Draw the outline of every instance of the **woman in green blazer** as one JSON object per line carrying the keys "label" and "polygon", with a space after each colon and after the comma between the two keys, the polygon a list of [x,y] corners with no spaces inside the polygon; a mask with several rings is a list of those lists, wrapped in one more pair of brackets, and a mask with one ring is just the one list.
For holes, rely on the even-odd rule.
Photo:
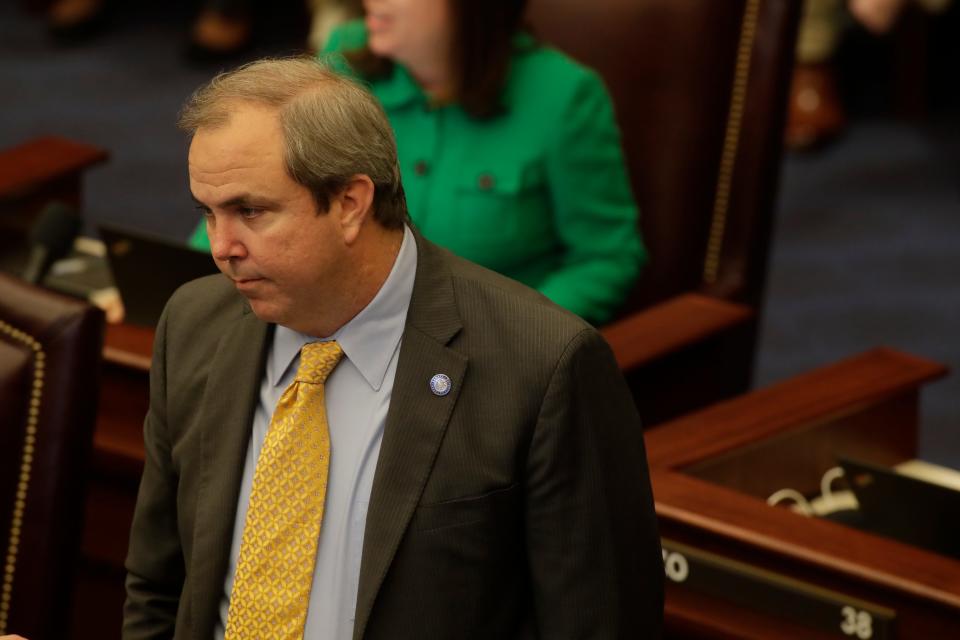
{"label": "woman in green blazer", "polygon": [[[396,132],[400,163],[411,219],[425,236],[461,256],[527,284],[595,325],[609,320],[635,281],[646,256],[637,229],[637,208],[626,177],[619,134],[608,93],[597,74],[520,30],[526,1],[462,2],[455,0],[369,0],[365,20],[348,23],[332,33],[325,52],[331,63],[364,80],[381,102]],[[207,245],[202,226],[191,240],[195,247]]]}

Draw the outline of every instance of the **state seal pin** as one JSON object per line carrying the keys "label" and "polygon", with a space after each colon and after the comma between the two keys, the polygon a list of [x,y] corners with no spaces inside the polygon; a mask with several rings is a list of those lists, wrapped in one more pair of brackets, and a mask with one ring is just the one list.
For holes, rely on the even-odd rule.
{"label": "state seal pin", "polygon": [[430,387],[435,396],[444,396],[448,394],[453,386],[451,380],[446,374],[435,374],[430,381]]}

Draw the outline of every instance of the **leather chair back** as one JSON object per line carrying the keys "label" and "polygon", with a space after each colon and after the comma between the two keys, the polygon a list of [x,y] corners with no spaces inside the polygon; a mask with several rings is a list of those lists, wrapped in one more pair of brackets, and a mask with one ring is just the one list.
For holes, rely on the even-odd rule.
{"label": "leather chair back", "polygon": [[103,312],[79,301],[45,291],[0,273],[0,547],[4,560],[0,567],[0,634],[15,633],[34,640],[64,638],[69,615],[69,596],[80,541],[85,475],[92,445],[103,334]]}
{"label": "leather chair back", "polygon": [[641,229],[651,257],[627,310],[635,310],[684,292],[698,291],[760,308],[781,155],[785,104],[791,73],[800,0],[530,0],[528,18],[536,35],[600,72],[613,96],[633,188],[641,208]]}

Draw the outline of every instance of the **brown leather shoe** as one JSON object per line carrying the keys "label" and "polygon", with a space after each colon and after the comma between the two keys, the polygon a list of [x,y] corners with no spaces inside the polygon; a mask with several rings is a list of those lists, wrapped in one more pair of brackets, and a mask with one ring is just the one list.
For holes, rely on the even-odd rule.
{"label": "brown leather shoe", "polygon": [[846,125],[845,113],[839,98],[832,69],[827,64],[797,64],[794,69],[788,107],[785,143],[790,150],[807,150],[823,145],[838,136]]}

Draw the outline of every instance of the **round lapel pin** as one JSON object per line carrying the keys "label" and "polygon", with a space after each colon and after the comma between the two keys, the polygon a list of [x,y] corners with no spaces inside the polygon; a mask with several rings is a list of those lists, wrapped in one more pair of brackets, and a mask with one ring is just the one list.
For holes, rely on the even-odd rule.
{"label": "round lapel pin", "polygon": [[430,388],[433,393],[438,396],[444,396],[448,394],[453,386],[451,380],[446,374],[435,374],[430,381]]}

